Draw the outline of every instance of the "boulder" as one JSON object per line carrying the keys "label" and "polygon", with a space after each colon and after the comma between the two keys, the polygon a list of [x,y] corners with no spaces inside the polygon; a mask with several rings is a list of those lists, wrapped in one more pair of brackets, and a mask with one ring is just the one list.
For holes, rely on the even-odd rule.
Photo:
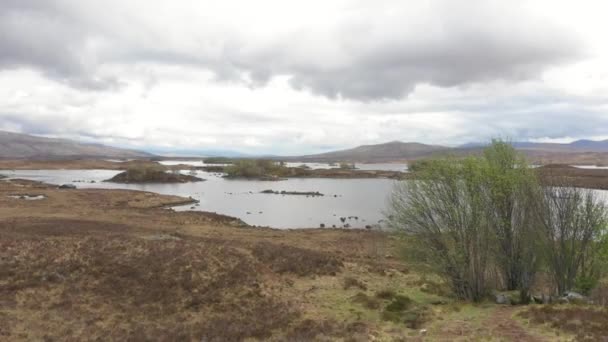
{"label": "boulder", "polygon": [[578,293],[573,291],[569,291],[564,294],[564,298],[565,296],[569,301],[576,300],[584,300],[585,298],[584,296]]}
{"label": "boulder", "polygon": [[507,305],[511,304],[511,302],[510,297],[504,294],[503,294],[500,293],[495,295],[495,303],[498,304],[503,305]]}
{"label": "boulder", "polygon": [[72,184],[63,184],[59,186],[59,189],[76,189],[76,186]]}

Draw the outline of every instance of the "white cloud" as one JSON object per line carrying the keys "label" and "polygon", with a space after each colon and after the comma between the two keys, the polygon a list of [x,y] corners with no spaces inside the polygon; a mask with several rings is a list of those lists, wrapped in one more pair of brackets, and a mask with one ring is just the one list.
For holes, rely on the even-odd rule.
{"label": "white cloud", "polygon": [[557,139],[606,136],[602,129],[608,122],[608,44],[604,38],[608,30],[603,14],[607,8],[602,2],[538,1],[377,1],[288,2],[282,1],[143,1],[3,0],[0,17],[0,129],[74,138],[129,146],[191,148],[226,148],[258,153],[306,153],[333,148],[395,140],[456,144],[502,136],[514,139]]}

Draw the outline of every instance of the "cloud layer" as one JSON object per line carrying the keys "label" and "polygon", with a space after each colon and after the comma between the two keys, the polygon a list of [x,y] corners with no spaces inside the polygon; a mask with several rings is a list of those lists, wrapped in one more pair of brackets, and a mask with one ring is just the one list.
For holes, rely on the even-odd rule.
{"label": "cloud layer", "polygon": [[605,123],[605,64],[600,62],[606,50],[591,28],[599,22],[581,22],[601,8],[586,8],[586,13],[574,13],[569,5],[546,1],[395,1],[345,1],[288,3],[284,1],[179,1],[148,1],[4,0],[0,14],[0,128],[43,134],[68,136],[118,144],[177,145],[224,147],[275,152],[308,151],[396,139],[448,143],[473,141],[497,135],[526,139],[607,135],[597,126]]}

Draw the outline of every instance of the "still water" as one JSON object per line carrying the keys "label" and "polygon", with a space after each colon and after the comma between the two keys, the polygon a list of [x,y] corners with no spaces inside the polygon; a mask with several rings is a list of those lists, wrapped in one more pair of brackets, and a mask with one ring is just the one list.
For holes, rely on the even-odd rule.
{"label": "still water", "polygon": [[[211,173],[197,171],[196,175],[207,180],[202,182],[179,184],[123,184],[103,182],[121,171],[110,170],[18,170],[1,172],[9,177],[35,180],[53,184],[73,183],[80,188],[113,188],[139,190],[186,197],[190,196],[199,201],[199,206],[185,206],[173,208],[177,210],[196,210],[216,212],[240,218],[250,225],[265,226],[276,228],[315,228],[323,224],[327,227],[349,225],[354,228],[362,228],[366,226],[379,224],[383,219],[388,197],[395,181],[387,179],[294,179],[278,181],[227,180]],[[299,191],[303,192],[318,191],[325,195],[321,197],[309,197],[298,195],[286,195],[260,194],[267,189],[278,191]],[[403,167],[392,163],[389,167]],[[346,216],[345,224],[339,219]]]}

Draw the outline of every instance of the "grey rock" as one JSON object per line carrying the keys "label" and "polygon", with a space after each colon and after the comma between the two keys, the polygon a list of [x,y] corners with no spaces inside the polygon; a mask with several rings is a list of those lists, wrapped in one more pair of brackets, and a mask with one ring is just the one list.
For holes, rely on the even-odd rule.
{"label": "grey rock", "polygon": [[505,305],[509,305],[511,302],[510,298],[507,295],[498,293],[500,294],[498,294],[495,295],[495,303],[498,304]]}
{"label": "grey rock", "polygon": [[76,189],[76,186],[72,184],[63,184],[59,186],[59,189]]}
{"label": "grey rock", "polygon": [[570,292],[566,292],[564,296],[565,297],[569,300],[584,300],[585,298],[584,296],[578,293],[573,291],[568,291]]}

